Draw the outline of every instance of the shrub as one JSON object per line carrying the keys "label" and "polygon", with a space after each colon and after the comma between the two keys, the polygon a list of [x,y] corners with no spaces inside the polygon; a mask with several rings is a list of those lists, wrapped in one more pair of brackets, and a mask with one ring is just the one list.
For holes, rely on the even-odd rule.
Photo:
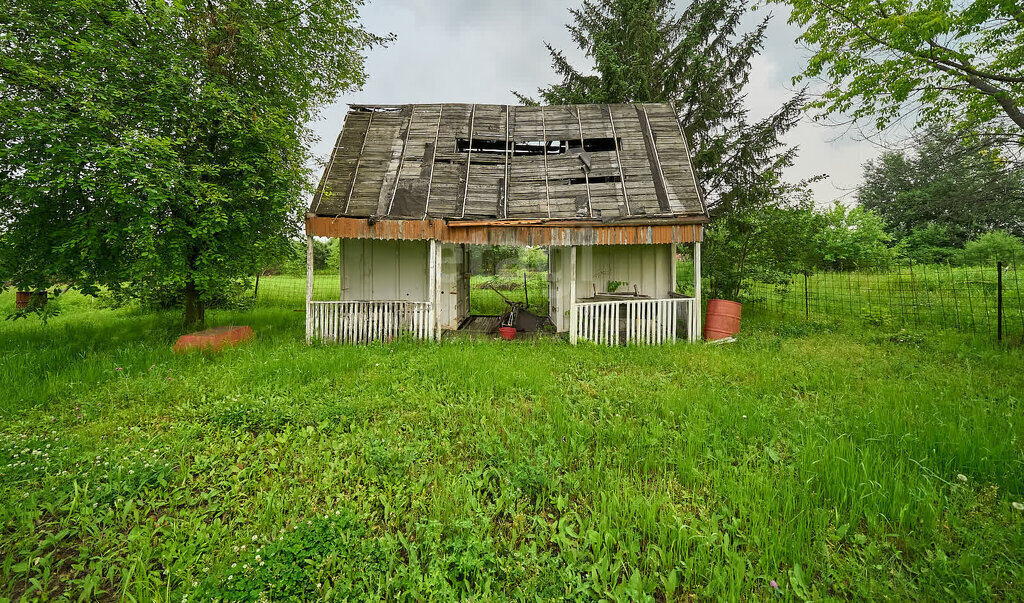
{"label": "shrub", "polygon": [[965,253],[969,262],[975,264],[993,263],[999,261],[1006,263],[1014,262],[1019,259],[1024,258],[1024,243],[1021,239],[1000,230],[995,230],[968,242],[965,247]]}
{"label": "shrub", "polygon": [[873,211],[859,207],[849,209],[837,202],[831,209],[821,214],[822,224],[815,236],[815,246],[819,255],[819,265],[824,268],[834,270],[852,270],[866,266],[875,266],[885,264],[896,258],[896,251],[888,245],[893,238],[886,232],[883,220]]}
{"label": "shrub", "polygon": [[915,228],[899,242],[904,255],[916,263],[925,264],[931,264],[955,261],[960,253],[950,237],[947,226],[935,222]]}

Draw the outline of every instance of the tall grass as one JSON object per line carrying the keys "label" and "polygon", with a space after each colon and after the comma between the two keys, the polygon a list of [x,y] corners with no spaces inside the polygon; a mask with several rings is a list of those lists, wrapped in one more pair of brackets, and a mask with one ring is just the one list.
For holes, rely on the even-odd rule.
{"label": "tall grass", "polygon": [[[852,317],[883,325],[924,326],[951,328],[973,333],[995,334],[997,328],[998,276],[995,265],[983,266],[917,265],[853,272],[817,272],[807,276],[794,275],[788,283],[772,284],[750,281],[744,283],[743,294],[745,303],[764,307],[784,315],[824,318]],[[1003,333],[1024,337],[1024,274],[1011,264],[1003,269]]]}
{"label": "tall grass", "polygon": [[171,354],[180,316],[94,309],[83,302],[48,324],[5,323],[0,343],[0,596],[52,599],[253,600],[264,590],[274,599],[603,599],[636,600],[806,598],[1017,599],[1024,557],[1024,515],[1011,505],[1024,499],[1020,412],[1024,359],[1020,350],[1007,351],[954,334],[894,340],[889,332],[825,323],[747,322],[737,344],[612,349],[547,342],[456,342],[353,346],[305,346],[301,313],[282,310],[211,313],[214,324],[252,324],[256,341],[220,354]]}

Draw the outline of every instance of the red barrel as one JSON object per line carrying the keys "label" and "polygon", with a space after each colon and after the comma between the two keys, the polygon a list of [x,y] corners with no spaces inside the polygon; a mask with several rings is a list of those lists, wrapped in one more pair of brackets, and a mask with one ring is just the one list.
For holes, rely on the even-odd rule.
{"label": "red barrel", "polygon": [[500,337],[506,340],[513,340],[516,335],[516,327],[500,327],[499,330]]}
{"label": "red barrel", "polygon": [[711,341],[730,337],[738,333],[740,329],[741,309],[741,304],[737,302],[719,299],[708,299],[704,333],[704,339]]}

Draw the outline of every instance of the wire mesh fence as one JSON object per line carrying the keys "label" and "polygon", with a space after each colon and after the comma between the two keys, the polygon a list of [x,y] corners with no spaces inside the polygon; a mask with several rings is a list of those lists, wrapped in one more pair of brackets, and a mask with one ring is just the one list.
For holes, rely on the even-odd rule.
{"label": "wire mesh fence", "polygon": [[1024,338],[1024,307],[1021,283],[1024,279],[1017,263],[1012,261],[972,265],[896,263],[853,271],[821,271],[794,275],[785,282],[771,283],[748,280],[744,282],[741,297],[746,306],[769,311],[787,318],[801,319],[824,318],[857,318],[873,324],[905,327],[936,327],[989,335],[995,338]]}

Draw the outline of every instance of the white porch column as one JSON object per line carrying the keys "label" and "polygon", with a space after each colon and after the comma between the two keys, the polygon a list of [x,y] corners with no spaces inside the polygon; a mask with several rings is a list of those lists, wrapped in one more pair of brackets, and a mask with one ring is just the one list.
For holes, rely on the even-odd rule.
{"label": "white porch column", "polygon": [[440,259],[440,245],[437,240],[432,239],[429,241],[428,258],[428,287],[427,298],[430,303],[428,326],[429,331],[428,337],[436,340],[440,340],[440,332],[438,318],[439,313],[438,286],[440,279],[441,262]]}
{"label": "white porch column", "polygon": [[307,267],[306,276],[307,280],[306,287],[306,340],[307,344],[311,342],[312,334],[312,328],[311,303],[313,299],[314,269],[314,260],[313,256],[314,240],[311,235],[307,235]]}
{"label": "white porch column", "polygon": [[577,316],[578,311],[577,306],[577,247],[572,245],[569,249],[569,269],[568,273],[569,285],[569,301],[570,305],[569,322],[569,334],[570,344],[575,345],[577,342],[578,331]]}
{"label": "white porch column", "polygon": [[702,319],[702,309],[701,274],[701,241],[695,241],[694,246],[693,258],[694,264],[694,296],[695,300],[694,329],[691,335],[691,341],[697,341],[701,339]]}
{"label": "white porch column", "polygon": [[677,275],[677,243],[673,243],[669,245],[670,255],[669,259],[670,281],[670,293],[676,293],[678,288]]}

